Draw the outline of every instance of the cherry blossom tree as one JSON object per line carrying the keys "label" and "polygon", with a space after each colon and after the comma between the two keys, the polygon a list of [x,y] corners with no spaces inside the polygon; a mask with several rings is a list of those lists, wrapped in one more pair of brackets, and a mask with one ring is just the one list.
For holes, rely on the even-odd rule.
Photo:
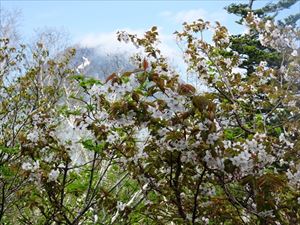
{"label": "cherry blossom tree", "polygon": [[94,135],[85,124],[80,124],[77,117],[86,111],[83,104],[78,100],[85,101],[79,94],[83,95],[92,79],[87,82],[74,85],[78,75],[76,75],[76,68],[69,68],[69,62],[75,53],[72,49],[57,59],[50,58],[47,51],[42,44],[38,44],[37,51],[33,53],[33,59],[29,65],[24,52],[25,46],[19,48],[11,47],[8,39],[2,39],[1,44],[1,90],[0,113],[1,117],[0,168],[0,185],[1,189],[0,208],[0,219],[2,223],[25,224],[76,224],[83,223],[87,224],[102,223],[108,224],[113,223],[121,214],[116,212],[118,208],[124,209],[127,204],[131,206],[138,207],[142,197],[141,192],[134,180],[129,179],[128,172],[121,170],[115,162],[116,155],[112,152],[108,154],[103,153],[103,145],[93,145]]}
{"label": "cherry blossom tree", "polygon": [[[295,44],[299,39],[299,30],[291,27],[280,28],[270,21],[264,22],[249,12],[243,23],[259,32],[262,45],[268,46],[284,54],[288,64],[279,68],[274,68],[262,61],[249,76],[235,70],[242,62],[241,56],[230,49],[230,42],[228,30],[219,23],[213,25],[200,19],[190,24],[185,23],[182,32],[176,32],[177,37],[186,45],[185,58],[189,70],[196,72],[200,78],[211,90],[202,94],[191,85],[184,83],[176,72],[168,68],[167,62],[156,46],[158,33],[155,26],[142,38],[123,32],[119,32],[119,39],[144,48],[147,58],[136,56],[137,63],[143,71],[125,73],[121,75],[112,74],[105,84],[94,84],[89,92],[91,100],[87,106],[93,116],[91,122],[94,132],[103,131],[97,140],[107,144],[107,149],[117,150],[121,156],[120,161],[144,190],[147,205],[146,214],[155,222],[182,224],[218,224],[222,223],[235,224],[280,224],[297,223],[299,219],[299,161],[298,157],[299,109],[297,102],[297,82],[299,78],[299,47]],[[209,30],[213,31],[213,44],[205,42],[203,37]]]}
{"label": "cherry blossom tree", "polygon": [[[120,74],[112,73],[105,82],[76,73],[76,68],[69,67],[69,62],[74,52],[70,52],[58,60],[50,59],[42,44],[34,55],[35,63],[24,71],[17,68],[23,59],[22,49],[11,48],[5,39],[1,47],[1,124],[0,183],[1,187],[0,218],[4,223],[27,224],[274,224],[297,224],[300,220],[300,184],[299,137],[300,123],[298,95],[299,71],[299,28],[281,27],[270,21],[262,21],[252,13],[248,13],[243,23],[259,33],[261,44],[280,52],[285,60],[280,69],[262,61],[249,73],[238,70],[244,58],[231,49],[230,35],[227,29],[218,22],[214,24],[201,20],[183,24],[183,30],[175,33],[184,50],[184,58],[189,70],[197,74],[199,80],[207,85],[208,91],[204,92],[181,80],[180,75],[170,67],[157,46],[159,42],[157,28],[153,27],[142,37],[124,32],[118,32],[118,40],[132,43],[139,48],[144,49],[144,54],[133,57],[138,69]],[[203,37],[209,32],[213,33],[211,43],[206,42]]]}

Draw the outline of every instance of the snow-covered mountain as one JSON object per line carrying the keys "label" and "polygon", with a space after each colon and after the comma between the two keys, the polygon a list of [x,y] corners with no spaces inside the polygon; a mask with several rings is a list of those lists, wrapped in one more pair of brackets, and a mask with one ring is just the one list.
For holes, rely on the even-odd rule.
{"label": "snow-covered mountain", "polygon": [[130,57],[125,53],[116,54],[114,53],[110,54],[106,53],[102,53],[99,49],[95,48],[79,47],[76,46],[76,54],[74,58],[71,63],[73,66],[77,67],[81,65],[85,65],[82,72],[87,75],[103,80],[110,75],[115,72],[119,72],[121,73],[125,71],[132,70],[134,67],[130,61]]}

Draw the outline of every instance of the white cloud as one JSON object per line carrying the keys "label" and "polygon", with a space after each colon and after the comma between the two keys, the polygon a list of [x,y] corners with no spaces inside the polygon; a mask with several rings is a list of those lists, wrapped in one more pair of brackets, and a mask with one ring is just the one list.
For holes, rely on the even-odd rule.
{"label": "white cloud", "polygon": [[227,18],[227,14],[224,10],[222,11],[209,12],[201,8],[197,8],[199,9],[183,10],[178,12],[164,11],[160,13],[160,16],[164,17],[177,23],[190,22],[194,21],[198,19],[201,19],[209,21],[219,21],[223,24],[225,22]]}
{"label": "white cloud", "polygon": [[196,10],[181,11],[175,14],[175,21],[180,22],[191,22],[201,18],[205,20],[207,16],[207,12],[205,10],[201,9],[194,9]]}
{"label": "white cloud", "polygon": [[[115,54],[117,53],[122,54],[126,54],[130,55],[134,53],[142,53],[142,49],[138,49],[130,43],[119,42],[117,39],[117,30],[112,32],[100,33],[94,33],[88,34],[80,38],[78,42],[80,46],[98,49],[100,54]],[[160,42],[158,46],[164,56],[168,58],[172,64],[177,65],[182,61],[182,56],[180,50],[176,45],[175,39],[173,34],[163,34],[162,28],[158,28]],[[131,34],[137,34],[138,37],[142,37],[146,30],[118,29],[123,30]]]}
{"label": "white cloud", "polygon": [[[89,47],[93,48],[98,49],[100,54],[112,54],[117,53],[122,54],[126,54],[130,55],[134,53],[139,52],[143,54],[142,49],[136,49],[132,44],[128,43],[119,42],[117,39],[116,31],[112,32],[93,34],[89,34],[83,37],[79,40],[79,44],[84,47]],[[172,67],[177,70],[178,73],[181,74],[181,79],[187,82],[194,84],[198,89],[204,91],[206,87],[197,79],[185,73],[186,67],[182,55],[183,54],[180,49],[176,44],[175,38],[173,34],[168,34],[164,33],[162,28],[158,28],[159,34],[159,38],[160,42],[157,47],[160,49],[163,56],[167,57]],[[146,30],[119,29],[124,30],[131,34],[136,34],[141,38]]]}
{"label": "white cloud", "polygon": [[[79,44],[83,47],[87,47],[92,48],[99,49],[100,53],[105,54],[109,53],[113,54],[118,53],[132,53],[137,52],[137,50],[133,45],[124,43],[125,42],[119,42],[117,39],[117,31],[112,31],[114,32],[98,33],[91,33],[86,35],[79,39]],[[129,30],[129,34],[130,33],[141,35],[143,32],[139,30]],[[127,30],[128,32],[128,29],[123,29]]]}
{"label": "white cloud", "polygon": [[160,15],[176,22],[176,23],[191,22],[200,18],[205,19],[207,15],[206,11],[200,8],[199,9],[195,9],[184,11],[175,12],[167,11],[160,13]]}

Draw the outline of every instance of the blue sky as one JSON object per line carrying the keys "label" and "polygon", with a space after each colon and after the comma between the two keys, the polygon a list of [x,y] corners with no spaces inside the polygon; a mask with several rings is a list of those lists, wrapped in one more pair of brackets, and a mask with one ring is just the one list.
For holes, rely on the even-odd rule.
{"label": "blue sky", "polygon": [[164,18],[163,13],[168,11],[176,13],[176,12],[201,9],[210,13],[220,11],[229,1],[154,1],[2,1],[2,7],[7,8],[17,8],[22,10],[23,14],[23,21],[22,19],[23,31],[28,35],[34,28],[46,26],[64,27],[68,29],[72,35],[78,36],[93,32],[109,32],[116,29],[122,28],[139,29],[149,27],[153,25],[157,25],[166,28],[175,28],[174,24]]}
{"label": "blue sky", "polygon": [[[217,20],[229,27],[232,33],[241,32],[242,28],[234,23],[234,16],[226,13],[224,7],[233,2],[243,2],[247,4],[248,0],[241,1],[231,0],[173,1],[83,1],[25,1],[1,0],[1,8],[10,9],[19,9],[22,11],[21,32],[25,37],[29,37],[35,28],[49,27],[63,28],[69,32],[73,40],[76,41],[82,38],[86,35],[112,32],[119,29],[140,30],[144,30],[149,28],[154,25],[158,26],[165,33],[171,34],[176,30],[180,29],[182,21],[187,18],[196,18],[199,16],[209,20]],[[254,7],[259,7],[267,3],[272,2],[271,0],[259,0],[254,3]],[[295,11],[300,10],[300,3],[290,11]]]}
{"label": "blue sky", "polygon": [[[12,9],[16,8],[22,11],[21,31],[26,36],[30,36],[34,29],[44,27],[54,27],[66,29],[74,40],[78,40],[88,34],[106,33],[121,29],[140,30],[144,30],[154,25],[158,26],[166,33],[171,33],[179,29],[183,18],[195,17],[198,15],[210,20],[218,20],[231,28],[232,32],[239,32],[240,27],[234,24],[233,16],[226,14],[224,7],[233,2],[242,2],[240,1],[221,0],[199,1],[23,1],[1,0],[1,8]],[[260,6],[271,1],[257,1],[254,6]]]}
{"label": "blue sky", "polygon": [[[123,47],[117,44],[115,34],[117,30],[127,30],[132,33],[142,34],[145,31],[155,25],[158,26],[163,44],[162,48],[165,53],[170,56],[178,55],[178,51],[172,35],[175,30],[181,30],[181,23],[187,20],[190,21],[194,19],[202,18],[211,21],[219,21],[227,27],[231,33],[240,33],[246,30],[234,22],[238,17],[227,14],[223,8],[233,2],[237,3],[241,2],[248,3],[248,0],[243,1],[231,0],[222,0],[176,1],[107,1],[70,1],[59,1],[55,0],[41,1],[26,1],[0,0],[1,4],[1,8],[9,9],[20,9],[22,12],[22,18],[20,22],[20,30],[25,40],[30,39],[35,29],[45,27],[63,29],[69,32],[72,42],[80,43],[85,46],[95,47],[96,46],[105,46],[110,52],[117,46],[116,51]],[[259,0],[254,3],[254,8],[260,7],[273,1],[271,0]],[[294,13],[300,11],[300,1],[296,6],[283,14]]]}

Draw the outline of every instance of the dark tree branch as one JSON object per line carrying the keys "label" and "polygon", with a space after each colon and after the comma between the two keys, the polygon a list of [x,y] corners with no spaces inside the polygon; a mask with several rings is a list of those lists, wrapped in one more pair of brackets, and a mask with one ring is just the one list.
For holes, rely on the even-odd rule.
{"label": "dark tree branch", "polygon": [[192,222],[193,225],[195,224],[195,222],[197,215],[197,209],[198,205],[197,201],[200,189],[201,184],[203,180],[204,174],[205,176],[206,168],[204,168],[203,172],[202,172],[199,180],[197,185],[196,192],[194,196],[194,205],[193,209]]}

